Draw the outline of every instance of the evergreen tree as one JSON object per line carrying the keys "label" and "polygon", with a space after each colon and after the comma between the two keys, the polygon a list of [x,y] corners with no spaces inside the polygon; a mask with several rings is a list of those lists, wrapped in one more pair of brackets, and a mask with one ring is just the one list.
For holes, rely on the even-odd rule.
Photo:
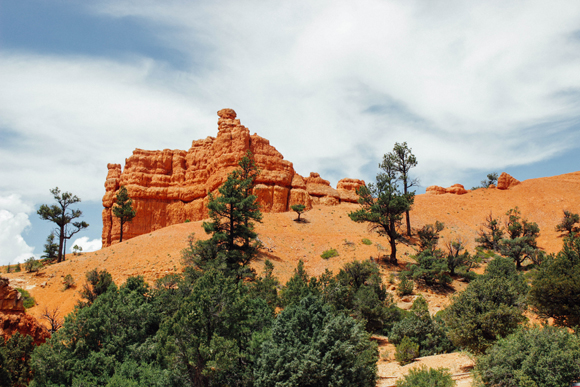
{"label": "evergreen tree", "polygon": [[478,232],[478,236],[475,240],[479,246],[487,250],[498,252],[500,251],[500,242],[502,238],[503,240],[504,231],[500,224],[498,219],[494,218],[491,212],[486,218],[485,221]]}
{"label": "evergreen tree", "polygon": [[[58,204],[49,206],[45,204],[41,205],[37,213],[41,218],[55,223],[58,227],[59,244],[57,262],[61,263],[64,259],[65,249],[65,242],[75,234],[89,226],[89,224],[83,221],[79,221],[73,222],[73,220],[82,217],[82,212],[78,210],[69,209],[70,205],[80,202],[80,198],[68,192],[61,193],[58,187],[50,190]],[[66,229],[70,226],[72,226],[71,230]]]}
{"label": "evergreen tree", "polygon": [[55,243],[54,242],[55,236],[53,232],[51,232],[47,238],[46,243],[44,246],[44,253],[45,254],[40,257],[42,258],[50,260],[57,258],[58,254],[59,245]]}
{"label": "evergreen tree", "polygon": [[[388,165],[388,168],[392,168],[398,175],[398,179],[403,183],[403,193],[408,201],[410,206],[413,204],[415,192],[414,191],[410,192],[408,189],[419,184],[418,179],[411,179],[409,175],[410,169],[417,166],[417,162],[416,158],[412,153],[406,142],[401,143],[403,144],[395,143],[392,153],[384,154],[383,165]],[[405,210],[406,218],[407,236],[411,236],[411,227],[410,220],[409,209]]]}
{"label": "evergreen tree", "polygon": [[562,233],[567,232],[569,236],[574,233],[580,232],[580,227],[575,227],[576,223],[580,223],[580,215],[570,211],[564,210],[564,215],[560,223],[556,226],[555,230]]}
{"label": "evergreen tree", "polygon": [[571,235],[565,238],[562,251],[555,257],[551,256],[543,262],[534,274],[529,297],[531,305],[540,316],[546,318],[553,318],[556,325],[564,326],[576,329],[580,324],[580,236]]}
{"label": "evergreen tree", "polygon": [[534,222],[530,222],[525,219],[521,219],[521,213],[517,206],[507,212],[508,219],[506,223],[506,228],[508,237],[501,240],[499,244],[500,251],[502,255],[513,259],[519,270],[523,261],[528,258],[534,259],[538,254],[538,250],[536,239],[540,232],[538,225]]}
{"label": "evergreen tree", "polygon": [[205,232],[212,235],[208,241],[190,241],[190,248],[183,251],[183,258],[186,263],[192,263],[200,269],[214,268],[228,272],[240,278],[254,275],[247,266],[251,259],[256,256],[260,244],[255,231],[253,221],[261,222],[262,216],[256,196],[252,194],[255,179],[259,171],[253,159],[250,151],[238,162],[239,168],[228,175],[226,182],[218,190],[218,197],[210,193],[208,206],[210,221],[202,223]]}
{"label": "evergreen tree", "polygon": [[136,215],[136,211],[132,207],[132,199],[128,197],[128,192],[125,186],[121,186],[116,196],[116,200],[115,204],[113,208],[113,214],[119,219],[120,223],[120,238],[119,242],[122,242],[123,238],[123,227],[126,222],[131,222]]}
{"label": "evergreen tree", "polygon": [[302,221],[301,220],[300,216],[305,210],[305,205],[301,204],[291,205],[291,209],[297,213],[298,217],[296,220],[298,222]]}
{"label": "evergreen tree", "polygon": [[371,183],[367,186],[362,186],[357,189],[359,197],[358,201],[362,208],[357,211],[349,213],[349,217],[354,221],[359,223],[366,222],[370,224],[371,229],[375,230],[381,235],[385,235],[389,240],[391,249],[390,262],[397,265],[396,250],[396,245],[401,236],[398,230],[401,223],[402,215],[409,210],[412,203],[409,199],[409,196],[400,192],[397,185],[397,173],[392,163],[384,162],[378,166],[385,172],[379,173],[376,178],[376,185]]}

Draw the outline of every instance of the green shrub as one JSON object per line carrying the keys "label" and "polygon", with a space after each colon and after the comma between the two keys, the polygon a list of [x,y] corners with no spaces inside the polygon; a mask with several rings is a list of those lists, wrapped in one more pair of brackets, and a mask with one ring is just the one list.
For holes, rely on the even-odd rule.
{"label": "green shrub", "polygon": [[363,238],[362,241],[363,244],[368,245],[372,245],[372,241],[367,238]]}
{"label": "green shrub", "polygon": [[410,266],[409,275],[415,280],[422,280],[427,286],[442,285],[446,285],[452,282],[452,279],[449,275],[449,270],[448,265],[443,253],[439,250],[424,250],[414,257],[417,262],[418,263]]}
{"label": "green shrub", "polygon": [[424,365],[420,369],[411,369],[407,375],[402,380],[398,380],[395,387],[452,387],[456,384],[452,379],[451,373],[447,369],[441,368],[435,369],[431,368],[427,369]]}
{"label": "green shrub", "polygon": [[67,274],[64,278],[63,282],[64,286],[64,290],[66,290],[70,288],[75,285],[75,282],[73,277],[71,274]]}
{"label": "green shrub", "polygon": [[399,278],[400,278],[400,281],[397,287],[397,293],[399,296],[403,296],[412,294],[414,289],[414,281],[410,280],[406,274],[401,274]]}
{"label": "green shrub", "polygon": [[401,341],[399,345],[396,346],[395,358],[401,365],[405,365],[411,363],[415,358],[419,356],[419,345],[414,342],[409,338],[405,336]]}
{"label": "green shrub", "polygon": [[21,272],[21,265],[19,261],[15,267],[15,270],[13,271],[17,272]]}
{"label": "green shrub", "polygon": [[23,304],[25,308],[30,308],[34,306],[35,305],[35,301],[33,297],[30,295],[28,291],[21,288],[16,288],[16,289],[22,296],[24,300],[24,302]]}
{"label": "green shrub", "polygon": [[39,270],[42,266],[42,264],[33,257],[30,257],[30,258],[26,260],[24,266],[25,266],[25,270],[30,273],[31,272],[35,272]]}
{"label": "green shrub", "polygon": [[476,372],[486,386],[513,386],[554,387],[567,386],[573,381],[580,380],[580,337],[570,333],[564,328],[549,327],[541,328],[537,326],[530,328],[520,329],[513,334],[501,339],[482,356],[476,359]]}
{"label": "green shrub", "polygon": [[186,218],[185,223],[189,223],[190,221],[191,220],[187,219]]}
{"label": "green shrub", "polygon": [[337,250],[335,249],[328,249],[321,254],[321,256],[323,259],[327,259],[338,256],[339,255]]}
{"label": "green shrub", "polygon": [[446,327],[440,317],[432,318],[429,313],[427,303],[423,297],[420,297],[415,300],[409,313],[399,321],[395,323],[388,336],[390,342],[396,345],[400,344],[405,337],[419,345],[419,356],[428,356],[443,353],[453,352],[454,347],[447,337]]}
{"label": "green shrub", "polygon": [[6,268],[6,273],[10,273],[12,271],[11,268],[10,264],[8,264]]}
{"label": "green shrub", "polygon": [[449,329],[449,337],[455,346],[466,348],[475,353],[482,353],[500,337],[504,337],[515,331],[519,324],[527,320],[523,315],[526,306],[525,301],[527,294],[527,284],[524,276],[517,272],[513,262],[506,258],[498,257],[491,262],[486,269],[486,273],[470,283],[466,290],[452,297],[452,303],[445,311],[443,318]]}

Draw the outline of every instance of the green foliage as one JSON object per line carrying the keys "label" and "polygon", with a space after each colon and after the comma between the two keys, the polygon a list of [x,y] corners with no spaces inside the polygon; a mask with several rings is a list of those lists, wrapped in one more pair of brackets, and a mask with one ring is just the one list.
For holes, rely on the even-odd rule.
{"label": "green foliage", "polygon": [[410,363],[419,356],[419,344],[416,343],[409,338],[405,336],[396,347],[395,359],[401,364],[399,365],[405,365]]}
{"label": "green foliage", "polygon": [[403,296],[412,294],[414,289],[414,282],[407,277],[409,276],[405,273],[401,273],[399,277],[400,281],[397,287],[397,293],[399,296]]}
{"label": "green foliage", "polygon": [[365,332],[362,324],[343,314],[336,315],[316,297],[306,297],[297,304],[283,310],[274,323],[270,337],[263,343],[254,373],[256,387],[280,385],[289,386],[375,386],[376,380],[378,353],[376,344],[370,341],[369,334]]}
{"label": "green foliage", "polygon": [[320,295],[320,288],[318,282],[315,277],[310,278],[304,268],[304,264],[302,260],[299,260],[297,267],[294,272],[294,275],[287,281],[286,285],[282,288],[280,296],[281,305],[285,308],[289,306],[298,304],[302,299],[310,295]]}
{"label": "green foliage", "polygon": [[528,258],[534,261],[538,255],[538,251],[536,239],[540,231],[538,225],[534,222],[529,222],[525,219],[521,219],[521,214],[517,206],[507,212],[508,219],[506,225],[508,237],[501,240],[499,244],[499,249],[502,255],[513,259],[519,269],[523,261]]}
{"label": "green foliage", "polygon": [[[140,381],[147,378],[151,373],[151,368],[160,369],[163,363],[158,360],[159,347],[154,337],[159,327],[161,314],[156,309],[150,297],[151,290],[142,277],[131,277],[118,289],[113,283],[91,303],[82,308],[77,308],[66,317],[64,325],[43,345],[36,348],[32,357],[35,379],[34,384],[39,386],[52,385],[107,385],[110,379],[130,365],[135,373],[142,371],[144,377],[134,380],[140,385]],[[173,385],[167,377],[160,374],[160,379],[148,385]],[[116,380],[123,377],[119,375]]]}
{"label": "green foliage", "polygon": [[580,232],[580,227],[575,227],[576,223],[580,223],[580,215],[570,211],[564,210],[564,215],[560,223],[556,226],[555,230],[562,233],[567,232],[569,237],[574,233]]}
{"label": "green foliage", "polygon": [[54,223],[58,226],[59,246],[58,251],[57,262],[61,262],[65,253],[63,248],[65,241],[69,239],[74,235],[83,229],[87,228],[89,224],[83,221],[74,221],[74,219],[80,218],[83,213],[79,210],[69,210],[70,205],[80,202],[80,198],[68,192],[61,193],[60,189],[58,187],[49,190],[58,204],[49,206],[45,204],[41,205],[37,213],[42,219],[50,221]]}
{"label": "green foliage", "polygon": [[254,230],[254,221],[260,222],[262,218],[256,196],[252,194],[255,179],[259,172],[250,151],[238,162],[239,168],[230,173],[226,181],[218,190],[220,195],[215,196],[210,192],[208,207],[210,221],[202,224],[206,233],[212,235],[208,241],[190,241],[190,248],[183,251],[184,263],[193,265],[201,270],[216,269],[239,278],[253,277],[253,272],[247,265],[257,255],[260,243]]}
{"label": "green foliage", "polygon": [[333,248],[326,250],[321,254],[321,256],[323,259],[327,259],[338,256],[339,254],[337,250]]}
{"label": "green foliage", "polygon": [[33,257],[29,257],[25,262],[24,265],[25,270],[29,273],[33,272],[37,272],[39,270],[43,267],[42,263],[38,261]]}
{"label": "green foliage", "polygon": [[12,269],[10,264],[9,263],[6,267],[6,273],[11,273]]}
{"label": "green foliage", "polygon": [[546,387],[556,387],[567,386],[573,381],[580,380],[580,339],[575,335],[569,333],[566,329],[551,327],[540,328],[536,327],[520,329],[514,333],[500,340],[483,355],[476,360],[476,371],[486,386],[497,386],[516,387],[523,386]]}
{"label": "green foliage", "polygon": [[363,244],[368,245],[372,245],[372,241],[367,238],[363,238],[362,241]]}
{"label": "green foliage", "polygon": [[475,240],[478,246],[486,250],[498,252],[500,251],[500,242],[503,238],[504,234],[504,230],[501,226],[498,219],[493,217],[491,212],[486,218],[484,223],[483,223],[478,231],[478,236]]}
{"label": "green foliage", "polygon": [[51,261],[57,258],[58,256],[59,246],[58,244],[54,242],[55,236],[53,232],[51,232],[48,236],[46,242],[44,246],[44,254],[40,257]]}
{"label": "green foliage", "polygon": [[36,305],[36,303],[34,299],[27,290],[20,288],[16,288],[16,290],[20,293],[23,298],[23,306],[26,308],[30,308]]}
{"label": "green foliage", "polygon": [[82,252],[82,247],[77,245],[74,245],[73,248],[73,255],[78,256],[80,256]]}
{"label": "green foliage", "polygon": [[73,277],[71,274],[67,274],[64,278],[63,282],[64,288],[64,290],[66,290],[74,286],[75,284],[75,282]]}
{"label": "green foliage", "polygon": [[20,262],[18,262],[15,267],[15,270],[13,271],[17,272],[21,272],[21,266]]}
{"label": "green foliage", "polygon": [[301,220],[300,218],[301,214],[305,211],[306,207],[305,205],[301,204],[295,204],[297,205],[292,205],[290,208],[297,213],[298,217],[296,220],[296,221],[300,221]]}
{"label": "green foliage", "polygon": [[465,277],[470,278],[470,277],[467,273],[473,268],[478,266],[480,259],[478,255],[472,255],[466,250],[464,241],[459,238],[446,243],[447,252],[446,253],[447,267],[451,275],[460,274]]}
{"label": "green foliage", "polygon": [[533,276],[533,280],[529,295],[529,301],[537,314],[544,318],[553,318],[555,324],[572,328],[580,325],[580,236],[572,234],[565,238],[563,248],[556,257],[551,256],[543,262]]}
{"label": "green foliage", "polygon": [[85,299],[86,301],[79,300],[78,305],[82,307],[90,305],[101,295],[108,291],[109,289],[116,290],[116,286],[113,281],[110,273],[106,270],[98,271],[96,268],[86,273],[87,283],[83,284],[83,288],[80,292],[81,299]]}
{"label": "green foliage", "polygon": [[443,253],[439,250],[424,250],[413,258],[418,262],[409,267],[409,275],[415,280],[419,280],[423,282],[428,286],[433,286],[440,285],[444,286],[452,282],[452,279],[449,275],[448,263]]}
{"label": "green foliage", "polygon": [[504,337],[513,332],[521,322],[527,320],[523,315],[527,293],[527,284],[525,278],[516,269],[509,259],[499,257],[490,262],[484,275],[471,282],[465,291],[452,297],[452,304],[444,311],[443,318],[449,329],[448,335],[454,345],[468,349],[473,352],[478,353],[484,352],[499,337]]}
{"label": "green foliage", "polygon": [[403,379],[396,382],[396,387],[452,387],[456,385],[449,370],[442,368],[435,369],[431,368],[428,369],[424,366],[419,368],[410,369],[408,374]]}
{"label": "green foliage", "polygon": [[422,227],[418,232],[419,242],[419,246],[421,251],[427,251],[425,250],[433,251],[436,249],[438,242],[440,238],[440,232],[445,228],[444,223],[437,221],[434,225],[432,224],[427,224]]}
{"label": "green foliage", "polygon": [[265,338],[263,331],[270,327],[273,317],[273,311],[263,299],[250,297],[244,285],[232,277],[227,277],[219,271],[207,270],[193,285],[190,296],[184,299],[175,314],[163,322],[160,329],[159,340],[163,355],[180,384],[195,386],[250,385],[253,379],[252,371],[253,363],[258,355],[261,343]]}
{"label": "green foliage", "polygon": [[379,166],[384,172],[379,173],[376,178],[376,184],[371,183],[367,186],[362,186],[357,189],[357,194],[360,196],[358,201],[361,206],[359,210],[349,213],[349,217],[354,221],[360,223],[370,223],[372,229],[376,230],[380,234],[388,237],[391,249],[390,263],[397,264],[396,251],[396,245],[402,236],[398,231],[404,213],[410,209],[413,202],[414,196],[410,194],[405,195],[399,191],[397,183],[399,176],[394,164],[390,162],[386,154],[383,161]]}
{"label": "green foliage", "polygon": [[123,227],[126,222],[131,222],[136,215],[136,211],[132,207],[132,200],[129,196],[126,187],[122,185],[116,195],[116,200],[114,205],[112,211],[115,217],[119,218],[120,224],[120,242],[122,242],[123,236]]}
{"label": "green foliage", "polygon": [[418,297],[414,302],[410,312],[401,320],[394,324],[389,335],[389,342],[397,345],[402,344],[403,339],[407,338],[418,346],[420,356],[428,356],[443,353],[453,352],[454,347],[447,337],[446,327],[440,318],[431,318],[428,309],[427,303],[423,297]]}
{"label": "green foliage", "polygon": [[26,335],[22,335],[17,331],[6,341],[0,335],[0,386],[9,386],[22,387],[27,386],[32,377],[32,372],[30,358],[35,347],[32,336]]}
{"label": "green foliage", "polygon": [[491,184],[496,185],[499,177],[497,172],[492,172],[494,173],[490,173],[487,175],[487,179],[481,181],[481,186],[484,188],[488,188]]}
{"label": "green foliage", "polygon": [[253,282],[249,284],[250,288],[250,294],[254,297],[259,297],[265,300],[271,308],[275,309],[276,307],[280,306],[280,299],[278,296],[278,289],[280,286],[278,279],[273,274],[274,265],[267,259],[264,263],[264,276],[258,276]]}
{"label": "green foliage", "polygon": [[[408,201],[411,207],[414,201],[415,191],[409,191],[410,187],[418,185],[418,179],[412,179],[409,175],[410,169],[417,166],[417,161],[410,148],[408,147],[406,142],[401,143],[395,143],[393,151],[384,155],[383,160],[382,168],[392,170],[396,173],[398,179],[402,184],[403,194]],[[410,207],[405,212],[406,216],[407,234],[409,237],[411,234],[411,227],[409,213]]]}

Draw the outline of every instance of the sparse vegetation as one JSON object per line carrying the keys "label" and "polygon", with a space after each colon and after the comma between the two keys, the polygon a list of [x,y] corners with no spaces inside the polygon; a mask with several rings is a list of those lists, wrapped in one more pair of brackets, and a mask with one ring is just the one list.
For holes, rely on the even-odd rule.
{"label": "sparse vegetation", "polygon": [[35,257],[30,257],[25,261],[24,266],[25,269],[27,273],[36,272],[43,266],[42,263],[35,259]]}
{"label": "sparse vegetation", "polygon": [[75,284],[75,282],[73,277],[71,274],[67,274],[64,278],[63,280],[64,290],[66,290],[74,286]]}
{"label": "sparse vegetation", "polygon": [[448,369],[440,368],[435,369],[431,368],[427,369],[424,365],[420,368],[410,369],[408,374],[401,380],[397,380],[396,387],[451,387],[456,385],[455,381],[453,381],[451,374]]}
{"label": "sparse vegetation", "polygon": [[116,200],[114,205],[112,209],[114,216],[118,218],[120,222],[120,237],[119,242],[122,242],[123,238],[123,234],[124,224],[127,222],[131,222],[136,215],[136,211],[132,207],[132,199],[129,197],[128,192],[125,186],[121,186],[116,196]]}
{"label": "sparse vegetation", "polygon": [[414,289],[414,282],[407,277],[409,276],[405,273],[402,273],[399,277],[400,282],[399,283],[397,287],[397,293],[399,296],[403,296],[412,294]]}
{"label": "sparse vegetation", "polygon": [[23,298],[23,306],[28,309],[29,308],[33,307],[36,303],[34,299],[27,290],[20,288],[16,288],[16,290],[20,293]]}
{"label": "sparse vegetation", "polygon": [[568,236],[573,235],[571,234],[580,232],[580,228],[575,225],[580,222],[580,215],[566,210],[563,210],[564,215],[560,223],[556,226],[555,230],[558,232],[564,233],[566,232]]}
{"label": "sparse vegetation", "polygon": [[301,220],[301,214],[305,211],[306,207],[305,205],[301,204],[291,205],[291,209],[297,213],[298,217],[296,220],[296,221],[300,222]]}
{"label": "sparse vegetation", "polygon": [[362,241],[363,244],[368,245],[372,245],[372,241],[367,238],[363,238]]}
{"label": "sparse vegetation", "polygon": [[80,256],[82,252],[82,250],[83,250],[81,246],[76,245],[74,246],[73,247],[73,255],[76,256]]}
{"label": "sparse vegetation", "polygon": [[419,344],[416,343],[409,338],[405,336],[396,347],[395,359],[401,364],[399,365],[405,365],[410,363],[419,356]]}
{"label": "sparse vegetation", "polygon": [[338,256],[339,254],[337,250],[333,248],[332,248],[324,251],[321,255],[321,256],[323,259],[327,259]]}

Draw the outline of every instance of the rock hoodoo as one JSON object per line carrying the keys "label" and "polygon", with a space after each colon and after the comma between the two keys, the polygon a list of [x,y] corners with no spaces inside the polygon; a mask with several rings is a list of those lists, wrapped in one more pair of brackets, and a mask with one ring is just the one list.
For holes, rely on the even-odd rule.
{"label": "rock hoodoo", "polygon": [[233,109],[223,109],[218,112],[218,136],[194,141],[189,150],[172,150],[152,151],[137,149],[125,161],[125,167],[123,171],[120,164],[108,164],[108,172],[105,184],[106,192],[103,198],[103,224],[102,243],[104,248],[118,241],[120,232],[119,220],[111,213],[117,191],[121,185],[126,186],[137,213],[132,222],[126,224],[123,235],[126,240],[173,224],[204,219],[207,215],[208,192],[215,192],[237,166],[238,161],[250,150],[261,172],[255,183],[254,193],[258,198],[264,212],[287,212],[292,204],[303,204],[309,209],[314,204],[335,205],[341,202],[357,202],[356,187],[366,184],[362,180],[346,179],[339,181],[337,189],[332,188],[327,180],[322,179],[318,173],[312,173],[306,179],[295,172],[292,163],[288,161],[265,139],[256,134],[250,135],[249,129],[242,126]]}
{"label": "rock hoodoo", "polygon": [[502,173],[498,179],[496,188],[501,190],[505,190],[516,185],[520,184],[520,181],[516,179],[510,175],[505,172],[502,172]]}
{"label": "rock hoodoo", "polygon": [[470,192],[466,190],[463,185],[459,184],[455,184],[448,188],[444,188],[439,186],[430,186],[426,188],[426,193],[428,194],[432,194],[436,195],[449,193],[453,194],[462,195],[467,193]]}

